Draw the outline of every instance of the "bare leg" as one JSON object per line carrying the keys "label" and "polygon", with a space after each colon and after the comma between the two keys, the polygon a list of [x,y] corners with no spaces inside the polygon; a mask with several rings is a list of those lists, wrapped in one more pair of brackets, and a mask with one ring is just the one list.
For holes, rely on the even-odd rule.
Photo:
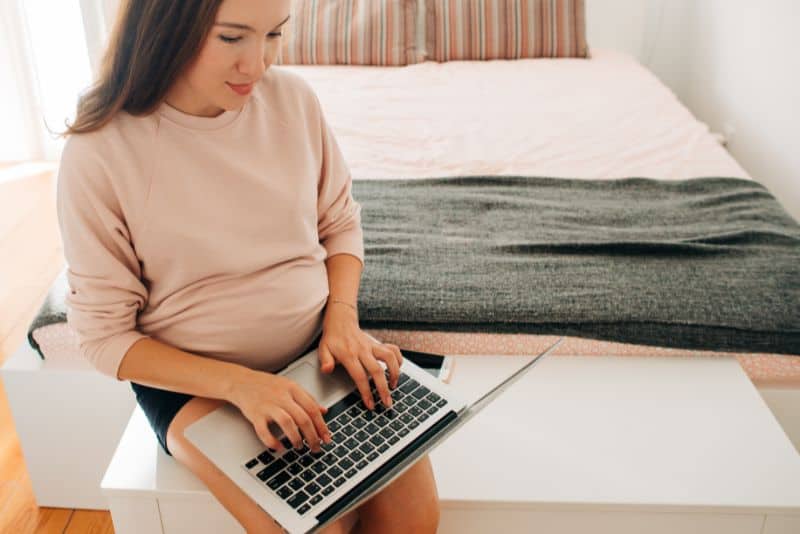
{"label": "bare leg", "polygon": [[[223,403],[222,400],[195,397],[185,404],[176,415],[167,431],[167,444],[175,459],[185,466],[201,480],[220,503],[243,527],[249,533],[260,533],[279,534],[285,532],[277,522],[185,438],[184,433],[185,428]],[[355,509],[321,531],[327,534],[347,534],[359,516]]]}
{"label": "bare leg", "polygon": [[359,507],[359,519],[354,531],[358,533],[435,533],[438,527],[440,515],[438,495],[430,458],[426,455],[400,477]]}

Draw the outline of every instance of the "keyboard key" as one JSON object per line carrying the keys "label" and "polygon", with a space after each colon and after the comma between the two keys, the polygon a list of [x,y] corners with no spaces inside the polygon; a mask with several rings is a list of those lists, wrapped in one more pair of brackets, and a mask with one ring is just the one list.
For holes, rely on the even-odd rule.
{"label": "keyboard key", "polygon": [[317,462],[311,466],[311,469],[318,474],[323,472],[327,469],[328,465],[321,461]]}
{"label": "keyboard key", "polygon": [[359,443],[356,439],[352,438],[348,438],[344,443],[344,445],[348,450],[352,450],[356,448],[357,447]]}
{"label": "keyboard key", "polygon": [[413,421],[407,426],[411,429],[414,429],[418,427],[420,423],[417,421]]}
{"label": "keyboard key", "polygon": [[338,487],[345,483],[346,481],[347,480],[343,477],[340,477],[333,482],[334,486]]}
{"label": "keyboard key", "polygon": [[398,419],[399,420],[392,421],[392,423],[390,423],[390,427],[395,431],[399,431],[404,428],[404,426],[402,422]]}
{"label": "keyboard key", "polygon": [[427,400],[427,396],[426,399],[423,399],[419,401],[417,405],[420,409],[425,410],[426,410],[431,406],[431,402]]}
{"label": "keyboard key", "polygon": [[[260,463],[258,458],[254,458],[245,464],[246,469],[250,469],[256,465]],[[269,463],[268,461],[266,462],[262,462],[265,463]]]}
{"label": "keyboard key", "polygon": [[289,437],[283,437],[280,441],[285,449],[292,450],[293,446],[292,442],[287,438]]}
{"label": "keyboard key", "polygon": [[418,417],[418,421],[423,422],[430,417],[429,416],[427,413],[423,413]]}
{"label": "keyboard key", "polygon": [[364,454],[357,450],[353,450],[349,455],[348,458],[349,458],[356,462],[360,460],[364,457]]}
{"label": "keyboard key", "polygon": [[314,495],[320,491],[321,487],[317,484],[314,482],[310,482],[310,483],[306,485],[303,489],[304,491],[310,495]]}
{"label": "keyboard key", "polygon": [[352,419],[348,414],[344,413],[338,417],[337,420],[343,426],[348,424]]}
{"label": "keyboard key", "polygon": [[399,377],[398,380],[398,386],[403,385],[406,381],[410,379],[410,377],[406,374],[401,372]]}
{"label": "keyboard key", "polygon": [[376,446],[376,447],[380,445],[384,442],[384,438],[380,435],[376,435],[371,438],[370,438],[369,442]]}
{"label": "keyboard key", "polygon": [[389,445],[385,443],[384,443],[377,448],[378,452],[381,453],[385,452],[389,447]]}
{"label": "keyboard key", "polygon": [[328,423],[327,424],[328,429],[332,434],[340,429],[342,425],[335,420]]}
{"label": "keyboard key", "polygon": [[300,515],[302,515],[307,512],[310,508],[310,506],[307,502],[307,504],[304,504],[297,510]]}
{"label": "keyboard key", "polygon": [[327,472],[327,474],[333,478],[335,478],[341,475],[342,474],[342,470],[337,466],[332,466]]}
{"label": "keyboard key", "polygon": [[406,413],[406,414],[401,415],[400,419],[403,423],[407,424],[414,420],[412,416],[411,415]]}
{"label": "keyboard key", "polygon": [[285,453],[281,458],[283,460],[288,463],[292,463],[293,462],[298,458],[298,454],[295,451],[291,450]]}
{"label": "keyboard key", "polygon": [[287,463],[280,459],[277,459],[257,474],[257,476],[261,481],[265,481],[273,476],[286,467]]}
{"label": "keyboard key", "polygon": [[358,418],[354,418],[352,422],[351,423],[354,427],[359,428],[361,428],[366,425],[366,421],[363,418],[359,417]]}
{"label": "keyboard key", "polygon": [[374,450],[374,447],[368,442],[366,442],[359,446],[359,450],[366,454]]}
{"label": "keyboard key", "polygon": [[396,402],[395,405],[392,409],[386,411],[384,415],[385,417],[391,421],[399,416],[399,412],[396,409]]}
{"label": "keyboard key", "polygon": [[268,451],[265,451],[258,455],[258,460],[265,464],[269,464],[270,462],[274,460],[274,456]]}
{"label": "keyboard key", "polygon": [[423,411],[419,406],[412,406],[409,411],[409,412],[412,416],[417,417],[424,412]]}
{"label": "keyboard key", "polygon": [[375,424],[380,428],[384,427],[390,423],[389,419],[382,415],[376,419]]}
{"label": "keyboard key", "polygon": [[347,469],[351,467],[354,463],[348,456],[347,458],[343,458],[339,463],[338,465],[343,469]]}
{"label": "keyboard key", "polygon": [[367,440],[370,436],[368,433],[363,430],[361,430],[356,433],[354,437],[357,442],[363,442]]}
{"label": "keyboard key", "polygon": [[309,504],[314,505],[318,503],[322,500],[323,496],[321,494],[319,495],[315,495],[309,502]]}
{"label": "keyboard key", "polygon": [[373,423],[369,423],[365,428],[365,431],[370,435],[372,435],[376,433],[379,429],[380,428]]}
{"label": "keyboard key", "polygon": [[401,437],[401,438],[406,436],[409,432],[409,430],[405,428],[398,432],[398,436]]}
{"label": "keyboard key", "polygon": [[377,417],[377,415],[373,412],[375,411],[366,411],[362,416],[365,420],[369,422],[370,421]]}
{"label": "keyboard key", "polygon": [[368,461],[373,461],[378,458],[379,455],[377,451],[374,451],[368,455],[367,458]]}
{"label": "keyboard key", "polygon": [[299,491],[292,496],[287,502],[291,507],[295,508],[304,503],[308,499],[308,495],[301,491]]}
{"label": "keyboard key", "polygon": [[347,415],[354,418],[358,417],[360,415],[361,411],[358,406],[353,406],[346,411]]}
{"label": "keyboard key", "polygon": [[394,433],[391,429],[387,427],[380,430],[379,434],[385,438],[387,439],[391,437]]}
{"label": "keyboard key", "polygon": [[440,408],[447,404],[447,402],[445,399],[441,399],[435,403],[437,407],[441,407]]}
{"label": "keyboard key", "polygon": [[292,475],[296,475],[300,473],[303,469],[304,468],[300,465],[296,463],[294,463],[288,467],[287,471],[289,471]]}
{"label": "keyboard key", "polygon": [[388,439],[388,443],[391,445],[393,445],[399,441],[399,437],[396,435],[394,436],[393,436]]}
{"label": "keyboard key", "polygon": [[327,453],[322,459],[328,466],[335,464],[337,460],[337,456],[331,453]]}
{"label": "keyboard key", "polygon": [[351,478],[357,474],[357,470],[356,468],[352,468],[346,472],[345,473],[345,477],[349,479],[350,478]]}
{"label": "keyboard key", "polygon": [[344,446],[339,446],[332,452],[339,458],[341,458],[346,457],[350,450],[346,447]]}
{"label": "keyboard key", "polygon": [[299,464],[303,466],[303,467],[307,467],[314,463],[314,459],[307,455],[303,455],[299,460]]}
{"label": "keyboard key", "polygon": [[324,495],[326,496],[333,492],[335,489],[333,485],[329,485],[331,486],[328,486],[322,490],[322,495]]}
{"label": "keyboard key", "polygon": [[332,440],[332,444],[335,445],[342,442],[343,441],[347,438],[347,436],[344,432],[340,431],[335,433],[331,436]]}
{"label": "keyboard key", "polygon": [[301,488],[305,485],[304,481],[297,477],[293,478],[288,484],[289,487],[295,490],[297,490]]}
{"label": "keyboard key", "polygon": [[278,496],[282,498],[282,499],[286,499],[288,496],[292,494],[292,491],[288,486],[284,486],[278,490],[277,491]]}
{"label": "keyboard key", "polygon": [[399,386],[399,390],[407,394],[412,392],[418,385],[418,382],[413,379],[409,378],[403,384]]}
{"label": "keyboard key", "polygon": [[300,475],[300,476],[304,481],[308,482],[312,480],[316,477],[316,473],[314,471],[310,470],[304,470]]}
{"label": "keyboard key", "polygon": [[428,394],[429,390],[423,386],[417,389],[412,392],[412,396],[416,398],[417,399],[421,399],[425,397]]}
{"label": "keyboard key", "polygon": [[360,470],[367,466],[368,464],[367,460],[361,460],[356,464],[356,468],[359,470]]}
{"label": "keyboard key", "polygon": [[267,486],[274,490],[280,487],[292,478],[292,477],[287,471],[283,471],[271,479],[267,482]]}
{"label": "keyboard key", "polygon": [[319,486],[324,487],[331,483],[332,479],[326,474],[322,474],[316,478],[315,481]]}
{"label": "keyboard key", "polygon": [[427,395],[426,399],[432,403],[435,403],[440,400],[441,397],[437,394],[432,391]]}
{"label": "keyboard key", "polygon": [[352,425],[349,424],[344,427],[343,427],[342,431],[345,435],[349,436],[353,436],[351,435],[356,432],[356,428]]}

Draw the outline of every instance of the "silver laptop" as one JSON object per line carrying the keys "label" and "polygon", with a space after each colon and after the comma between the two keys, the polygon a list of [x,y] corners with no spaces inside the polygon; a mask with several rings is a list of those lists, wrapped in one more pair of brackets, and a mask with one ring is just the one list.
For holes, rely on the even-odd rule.
{"label": "silver laptop", "polygon": [[227,403],[187,427],[184,435],[191,442],[285,529],[292,534],[316,531],[360,504],[385,487],[490,402],[544,356],[556,348],[564,338],[560,339],[472,404],[467,404],[452,387],[404,358],[398,387],[392,391],[393,409],[383,407],[371,381],[376,407],[372,412],[366,408],[351,378],[339,364],[331,375],[321,373],[316,349],[300,357],[278,373],[296,381],[329,411],[323,416],[333,437],[332,443],[323,445],[320,453],[312,453],[306,444],[302,449],[294,449],[278,425],[270,424],[270,430],[287,448],[281,454],[266,447],[257,436],[251,424],[234,405]]}

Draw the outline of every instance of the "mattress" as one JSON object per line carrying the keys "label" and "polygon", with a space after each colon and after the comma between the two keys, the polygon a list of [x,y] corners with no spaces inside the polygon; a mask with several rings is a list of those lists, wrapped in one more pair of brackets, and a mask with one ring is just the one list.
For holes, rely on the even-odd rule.
{"label": "mattress", "polygon": [[[629,56],[615,51],[593,49],[592,59],[528,59],[509,61],[422,63],[405,67],[281,66],[307,79],[317,94],[354,179],[417,178],[480,175],[524,175],[587,179],[641,177],[675,180],[711,176],[751,178],[701,122],[655,76]],[[594,355],[667,357],[735,357],[756,385],[800,387],[800,358],[789,355],[703,351],[636,345],[567,337],[553,355]],[[408,349],[449,354],[535,354],[554,341],[554,336],[390,330],[368,330],[374,337]],[[78,361],[76,337],[64,323],[39,327],[33,334],[47,358]]]}

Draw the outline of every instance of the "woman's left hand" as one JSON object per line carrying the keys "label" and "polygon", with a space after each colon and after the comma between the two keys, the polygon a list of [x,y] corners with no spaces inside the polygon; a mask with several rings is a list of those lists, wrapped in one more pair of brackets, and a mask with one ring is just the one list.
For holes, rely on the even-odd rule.
{"label": "woman's left hand", "polygon": [[318,350],[319,354],[321,370],[326,373],[334,372],[335,362],[342,364],[356,384],[364,403],[370,410],[375,409],[369,385],[369,376],[373,379],[377,390],[387,408],[392,406],[390,388],[382,366],[377,361],[384,361],[389,371],[389,380],[392,389],[397,387],[402,359],[401,352],[396,345],[377,342],[360,329],[356,312],[342,305],[326,310],[323,326],[323,331]]}

